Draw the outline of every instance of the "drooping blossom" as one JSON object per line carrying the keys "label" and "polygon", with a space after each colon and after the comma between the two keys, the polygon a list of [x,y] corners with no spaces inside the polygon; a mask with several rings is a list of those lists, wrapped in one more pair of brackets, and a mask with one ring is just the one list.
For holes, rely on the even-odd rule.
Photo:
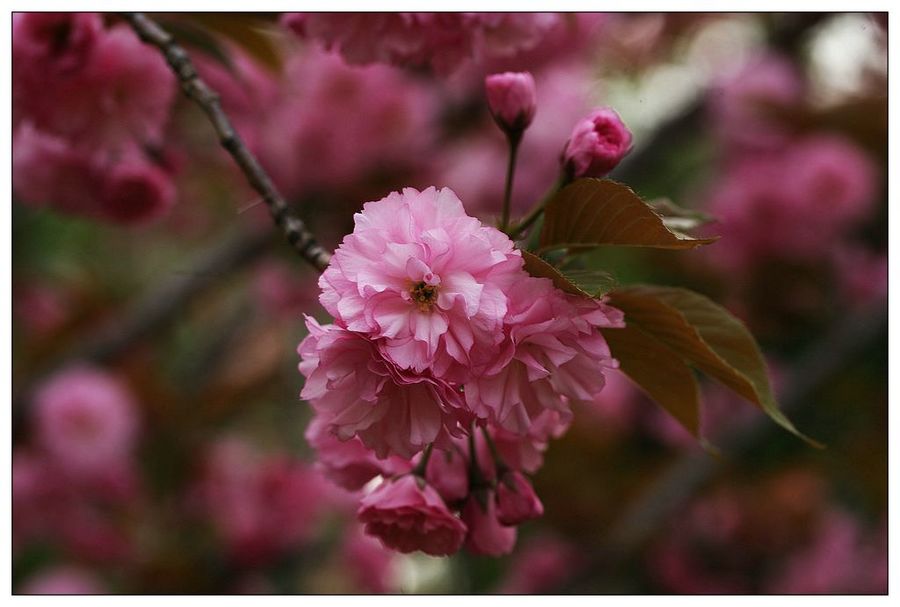
{"label": "drooping blossom", "polygon": [[365,526],[366,533],[380,539],[385,546],[406,553],[419,550],[434,556],[444,556],[452,554],[459,550],[466,535],[466,525],[456,516],[450,512],[438,493],[426,483],[421,486],[414,475],[406,475],[392,481],[385,481],[362,499],[358,512],[358,518]]}
{"label": "drooping blossom", "polygon": [[519,472],[513,470],[501,475],[497,482],[496,495],[498,520],[502,525],[515,526],[542,516],[544,511],[543,506],[529,481]]}
{"label": "drooping blossom", "polygon": [[299,35],[319,41],[328,49],[339,51],[346,61],[352,64],[365,64],[379,62],[408,67],[429,67],[441,73],[451,72],[467,60],[483,61],[487,59],[513,56],[517,53],[534,48],[550,30],[554,29],[562,19],[559,15],[547,13],[290,13],[283,16],[282,22]]}
{"label": "drooping blossom", "polygon": [[425,480],[434,487],[447,503],[454,503],[464,500],[469,493],[469,461],[465,454],[464,447],[459,440],[449,449],[435,449],[430,458],[426,469]]}
{"label": "drooping blossom", "polygon": [[[522,275],[520,254],[506,235],[465,214],[461,202],[451,190],[431,187],[421,192],[411,188],[396,192],[379,201],[366,203],[361,213],[356,214],[354,232],[345,238],[320,280],[321,302],[342,327],[377,339],[385,355],[399,367],[420,373],[428,369],[441,378],[452,374],[457,381],[468,373],[477,351],[491,351],[502,338],[501,328],[507,307],[506,288]],[[462,366],[465,370],[453,375],[453,368]]]}
{"label": "drooping blossom", "polygon": [[604,388],[603,368],[614,368],[616,364],[603,337],[597,327],[622,326],[622,313],[598,301],[586,301],[566,296],[556,289],[549,280],[525,276],[509,289],[509,306],[504,321],[504,337],[501,352],[480,376],[467,383],[465,393],[468,404],[482,417],[490,417],[502,427],[513,432],[527,433],[536,417],[546,409],[569,413],[569,401],[591,402]]}
{"label": "drooping blossom", "polygon": [[510,553],[515,545],[517,534],[517,528],[513,526],[504,526],[498,519],[497,507],[492,491],[482,491],[471,494],[462,510],[461,516],[469,531],[466,537],[465,547],[468,551],[476,555],[499,556]]}
{"label": "drooping blossom", "polygon": [[39,388],[34,398],[34,410],[37,435],[41,446],[63,467],[74,472],[90,475],[101,473],[113,463],[127,458],[134,447],[139,424],[137,404],[126,386],[115,377],[103,371],[86,367],[75,367],[58,373]]}
{"label": "drooping blossom", "polygon": [[316,451],[316,464],[322,468],[325,475],[336,484],[350,491],[359,490],[367,483],[377,476],[390,476],[409,472],[411,467],[409,461],[396,456],[390,456],[384,459],[378,459],[373,451],[366,447],[357,436],[342,441],[333,433],[329,431],[327,423],[322,417],[315,416],[309,425],[305,435],[309,443]]}
{"label": "drooping blossom", "polygon": [[519,134],[531,124],[536,111],[536,91],[534,77],[529,72],[505,72],[489,75],[485,80],[485,85],[488,103],[491,113],[498,125],[509,134]]}
{"label": "drooping blossom", "polygon": [[429,373],[414,373],[400,368],[385,355],[377,344],[363,335],[335,325],[320,326],[314,319],[306,318],[310,334],[297,348],[302,359],[299,369],[307,379],[300,397],[309,401],[321,418],[320,422],[326,431],[345,441],[356,436],[381,459],[395,454],[408,459],[431,442],[446,444],[450,437],[460,435],[460,421],[471,419],[458,392],[446,382]]}
{"label": "drooping blossom", "polygon": [[610,108],[598,108],[591,112],[588,116],[577,122],[563,151],[563,165],[568,174],[574,178],[583,177],[603,177],[615,168],[631,149],[632,135],[616,112]]}

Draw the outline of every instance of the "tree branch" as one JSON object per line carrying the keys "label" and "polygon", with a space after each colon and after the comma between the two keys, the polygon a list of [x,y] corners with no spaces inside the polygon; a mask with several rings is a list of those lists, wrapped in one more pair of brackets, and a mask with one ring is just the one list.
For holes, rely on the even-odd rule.
{"label": "tree branch", "polygon": [[235,161],[255,191],[259,193],[266,204],[274,221],[282,230],[288,241],[297,253],[319,271],[323,271],[328,265],[331,255],[318,243],[303,221],[295,216],[256,158],[247,148],[221,107],[218,94],[200,78],[186,51],[174,41],[173,37],[154,21],[141,13],[122,13],[125,18],[142,41],[158,48],[179,80],[184,93],[200,107],[210,120],[218,136],[220,143]]}

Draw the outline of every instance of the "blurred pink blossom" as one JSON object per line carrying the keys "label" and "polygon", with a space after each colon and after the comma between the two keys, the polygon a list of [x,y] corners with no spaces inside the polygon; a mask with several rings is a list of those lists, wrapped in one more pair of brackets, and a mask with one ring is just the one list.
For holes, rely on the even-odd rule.
{"label": "blurred pink blossom", "polygon": [[362,532],[362,528],[358,525],[350,525],[345,533],[340,549],[341,562],[355,583],[355,588],[363,592],[379,594],[397,592],[397,556],[393,551],[386,548],[375,538]]}
{"label": "blurred pink blossom", "polygon": [[208,453],[203,474],[196,488],[195,498],[199,507],[209,516],[232,558],[237,562],[252,565],[262,564],[286,551],[300,546],[315,534],[315,524],[325,505],[323,479],[306,465],[281,454],[266,455],[257,451],[247,443],[237,438],[225,438],[213,445]]}
{"label": "blurred pink blossom", "polygon": [[59,566],[41,571],[24,582],[19,593],[29,595],[95,595],[104,594],[108,592],[103,583],[93,574],[79,567],[69,566]]}
{"label": "blurred pink blossom", "polygon": [[366,533],[379,538],[385,546],[406,553],[419,550],[434,556],[451,555],[460,549],[466,534],[466,525],[449,510],[434,488],[424,483],[420,486],[418,479],[412,475],[406,475],[392,481],[385,481],[362,499],[357,517],[365,526]]}
{"label": "blurred pink blossom", "polygon": [[805,92],[805,85],[797,68],[786,58],[776,55],[760,55],[748,61],[736,71],[721,78],[711,87],[709,104],[714,126],[718,135],[727,145],[758,150],[775,150],[786,142],[790,136],[788,129],[781,124],[775,113],[779,109],[790,108],[801,101]]}
{"label": "blurred pink blossom", "polygon": [[338,50],[350,64],[365,64],[379,62],[411,67],[430,67],[441,73],[451,72],[467,60],[482,61],[486,59],[512,56],[519,52],[534,48],[548,32],[557,26],[562,17],[549,13],[287,13],[281,21],[299,35],[319,41],[328,49]]}
{"label": "blurred pink blossom", "polygon": [[520,549],[514,555],[499,590],[502,594],[527,594],[550,593],[557,591],[576,570],[581,560],[576,548],[566,541],[551,535],[540,535],[531,539]]}
{"label": "blurred pink blossom", "polygon": [[110,464],[128,458],[135,444],[139,427],[139,407],[125,384],[115,377],[103,371],[86,367],[77,367],[59,372],[40,387],[34,397],[34,410],[37,435],[41,445],[62,468],[88,476],[104,472]]}

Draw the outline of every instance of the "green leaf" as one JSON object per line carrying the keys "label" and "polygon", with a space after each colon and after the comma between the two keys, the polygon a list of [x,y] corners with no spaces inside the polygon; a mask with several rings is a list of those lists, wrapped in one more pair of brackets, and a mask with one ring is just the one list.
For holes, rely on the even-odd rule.
{"label": "green leaf", "polygon": [[679,354],[639,328],[636,323],[631,323],[626,321],[626,328],[604,328],[602,332],[614,357],[619,361],[621,370],[696,437],[700,439],[699,412],[699,397],[697,383],[693,373]]}
{"label": "green leaf", "polygon": [[634,326],[675,352],[688,364],[710,376],[760,408],[779,425],[815,446],[821,445],[799,432],[790,421],[779,409],[769,382],[766,364],[755,340],[743,324],[726,310],[702,295],[684,289],[658,286],[629,286],[609,293],[610,303],[624,312],[626,324]]}
{"label": "green leaf", "polygon": [[282,56],[278,49],[277,27],[273,20],[262,15],[250,13],[210,13],[183,13],[178,16],[185,21],[201,27],[207,31],[226,38],[240,47],[262,65],[274,70],[279,70],[282,63]]}
{"label": "green leaf", "polygon": [[688,249],[714,242],[717,238],[696,239],[674,232],[666,227],[662,216],[626,186],[608,179],[581,179],[563,188],[547,203],[539,250],[566,248],[576,251],[588,249],[603,245],[636,246],[672,249]]}
{"label": "green leaf", "polygon": [[615,287],[616,283],[614,278],[607,273],[599,270],[573,270],[561,271],[540,257],[527,251],[522,251],[526,271],[533,276],[552,280],[556,288],[568,293],[588,298],[600,297]]}

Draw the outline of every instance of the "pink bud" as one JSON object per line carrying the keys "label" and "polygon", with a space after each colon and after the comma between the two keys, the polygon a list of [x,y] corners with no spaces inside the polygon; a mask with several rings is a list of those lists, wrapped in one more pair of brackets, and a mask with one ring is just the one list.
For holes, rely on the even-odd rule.
{"label": "pink bud", "polygon": [[527,72],[507,72],[488,76],[485,81],[489,106],[494,119],[501,128],[508,133],[520,133],[530,125],[534,117],[536,109],[536,96],[535,83],[531,74]]}
{"label": "pink bud", "polygon": [[618,165],[621,160],[631,149],[632,135],[616,112],[610,108],[598,108],[576,124],[563,152],[563,162],[567,172],[574,178],[583,177],[601,177],[607,174]]}
{"label": "pink bud", "polygon": [[426,474],[426,481],[436,489],[443,499],[449,503],[460,501],[466,498],[469,492],[468,462],[460,453],[455,450],[435,449],[428,463]]}
{"label": "pink bud", "polygon": [[528,520],[538,518],[543,515],[543,507],[530,482],[520,473],[515,470],[506,474],[497,486],[497,515],[501,524],[509,526],[518,525]]}
{"label": "pink bud", "polygon": [[104,216],[116,222],[126,224],[137,224],[155,219],[165,214],[175,202],[175,187],[169,175],[159,168],[145,161],[136,159],[123,161],[114,167],[103,190],[101,201],[101,211]]}

